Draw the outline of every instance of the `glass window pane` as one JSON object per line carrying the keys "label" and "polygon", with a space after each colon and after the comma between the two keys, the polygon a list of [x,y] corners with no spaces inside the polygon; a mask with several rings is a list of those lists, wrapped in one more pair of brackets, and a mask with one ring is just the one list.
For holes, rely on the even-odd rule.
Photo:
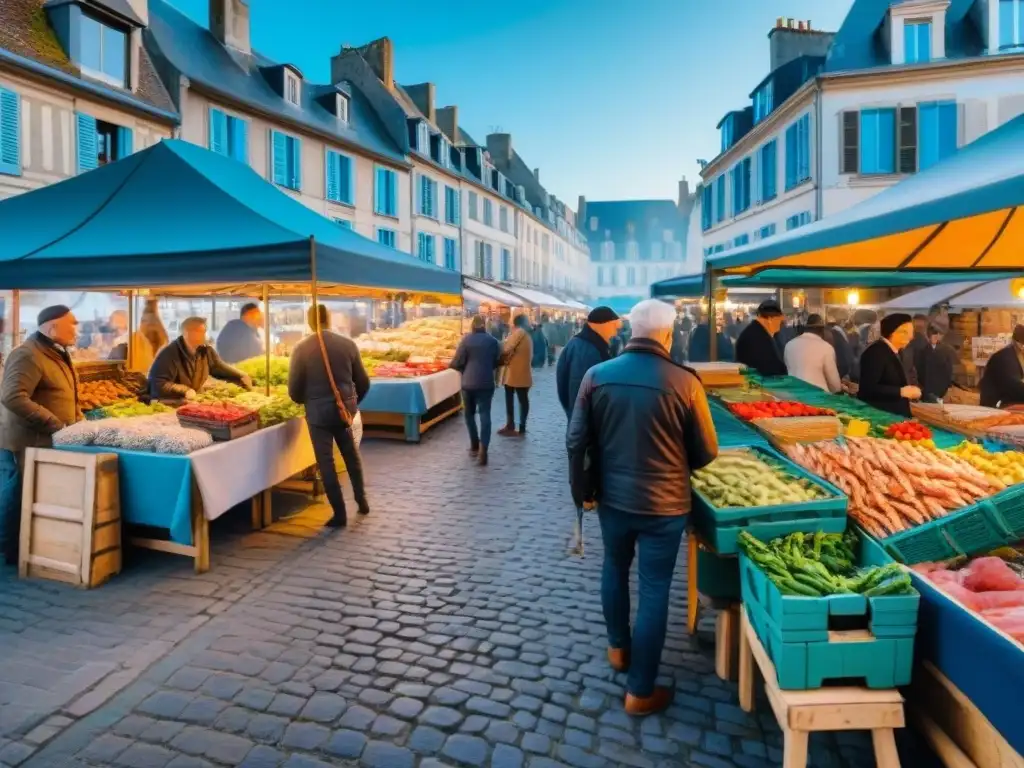
{"label": "glass window pane", "polygon": [[1012,47],[1015,43],[1015,30],[1014,26],[1015,16],[1015,7],[1016,3],[1012,0],[1003,0],[1000,3],[1000,18],[999,23],[1000,47]]}
{"label": "glass window pane", "polygon": [[80,22],[79,47],[79,66],[98,72],[102,71],[101,52],[101,46],[102,26],[94,19],[83,15]]}
{"label": "glass window pane", "polygon": [[126,83],[126,56],[127,42],[125,33],[110,27],[102,26],[102,47],[103,65],[102,72],[121,83]]}

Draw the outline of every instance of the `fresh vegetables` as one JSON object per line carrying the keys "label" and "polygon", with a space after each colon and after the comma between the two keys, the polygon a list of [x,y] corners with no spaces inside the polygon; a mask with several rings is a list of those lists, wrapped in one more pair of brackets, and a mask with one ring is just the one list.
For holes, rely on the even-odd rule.
{"label": "fresh vegetables", "polygon": [[771,506],[787,504],[803,503],[829,497],[825,489],[807,479],[793,477],[777,464],[747,449],[724,451],[710,465],[694,472],[691,478],[692,488],[702,494],[711,504],[720,509]]}
{"label": "fresh vegetables", "polygon": [[368,375],[381,378],[413,378],[437,373],[446,369],[447,365],[438,363],[382,363],[372,368],[367,369]]}
{"label": "fresh vegetables", "polygon": [[965,461],[947,452],[894,440],[883,440],[871,438],[849,439],[843,445],[833,442],[786,446],[786,453],[795,462],[833,483],[849,497],[848,513],[873,536],[884,538],[946,515],[1005,488],[1005,484],[988,477]]}
{"label": "fresh vegetables", "polygon": [[871,597],[914,593],[910,578],[898,564],[862,569],[856,568],[855,550],[857,543],[856,534],[796,533],[764,543],[745,531],[739,533],[739,546],[746,556],[759,566],[784,595],[814,597],[844,594],[860,594]]}
{"label": "fresh vegetables", "polygon": [[264,428],[290,420],[304,416],[304,408],[290,400],[286,395],[277,394],[265,395],[255,392],[247,392],[232,398],[232,404],[258,411],[260,427]]}
{"label": "fresh vegetables", "polygon": [[965,441],[949,451],[969,463],[992,480],[1000,482],[1007,486],[1024,482],[1024,452],[1011,450],[1002,452],[989,452],[982,445]]}
{"label": "fresh vegetables", "polygon": [[[242,361],[234,366],[236,368],[250,377],[254,385],[261,386],[265,385],[268,377],[266,359],[261,356]],[[269,378],[271,386],[288,384],[290,358],[274,356],[270,358]]]}
{"label": "fresh vegetables", "polygon": [[831,410],[807,405],[793,401],[763,401],[739,403],[729,403],[728,406],[732,413],[743,420],[750,421],[766,418],[824,416],[834,416],[835,412]]}
{"label": "fresh vegetables", "polygon": [[[463,333],[461,318],[439,316],[408,321],[395,329],[376,329],[359,336],[355,341],[362,354],[385,361],[405,362],[412,358],[417,358],[425,362],[447,363],[453,356]],[[405,359],[400,358],[398,353],[405,353]]]}
{"label": "fresh vegetables", "polygon": [[114,404],[123,399],[134,398],[137,392],[118,381],[110,380],[97,380],[99,381],[78,382],[78,398],[80,408],[85,411]]}
{"label": "fresh vegetables", "polygon": [[158,402],[154,402],[150,404],[145,404],[135,399],[119,401],[115,404],[87,411],[85,415],[87,419],[94,420],[112,418],[125,418],[146,416],[172,412],[173,409]]}
{"label": "fresh vegetables", "polygon": [[235,398],[247,392],[244,388],[235,384],[214,379],[210,379],[200,392],[197,395],[196,402],[218,402]]}
{"label": "fresh vegetables", "polygon": [[178,408],[177,415],[179,419],[191,419],[229,424],[245,419],[253,415],[255,410],[226,402],[218,403],[188,403]]}
{"label": "fresh vegetables", "polygon": [[933,436],[932,431],[925,425],[915,421],[905,421],[888,426],[883,433],[886,438],[913,442],[918,441],[930,441]]}
{"label": "fresh vegetables", "polygon": [[999,556],[989,556],[975,559],[963,567],[957,567],[963,563],[931,563],[914,566],[914,570],[938,588],[1019,642],[1024,643],[1024,578]]}

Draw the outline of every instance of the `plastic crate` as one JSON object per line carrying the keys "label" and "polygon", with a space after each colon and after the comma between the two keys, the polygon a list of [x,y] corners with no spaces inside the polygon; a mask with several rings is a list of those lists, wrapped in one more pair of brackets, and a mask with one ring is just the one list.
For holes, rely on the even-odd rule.
{"label": "plastic crate", "polygon": [[751,445],[767,445],[766,441],[760,434],[733,415],[729,410],[715,401],[711,401],[709,405],[719,444],[723,448],[743,447]]}
{"label": "plastic crate", "polygon": [[697,584],[699,594],[714,600],[725,600],[731,602],[739,602],[741,595],[739,562],[737,556],[725,556],[708,550],[703,547],[698,548],[698,573]]}

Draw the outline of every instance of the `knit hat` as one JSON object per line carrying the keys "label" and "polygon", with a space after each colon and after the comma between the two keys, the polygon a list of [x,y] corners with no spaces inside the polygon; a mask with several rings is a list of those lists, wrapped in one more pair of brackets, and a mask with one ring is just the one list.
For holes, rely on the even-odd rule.
{"label": "knit hat", "polygon": [[594,324],[603,324],[613,322],[619,319],[619,315],[613,311],[610,307],[604,306],[599,306],[592,310],[587,317],[587,322]]}
{"label": "knit hat", "polygon": [[71,312],[70,308],[64,305],[53,305],[42,310],[37,317],[37,326],[41,327],[48,322],[62,318]]}

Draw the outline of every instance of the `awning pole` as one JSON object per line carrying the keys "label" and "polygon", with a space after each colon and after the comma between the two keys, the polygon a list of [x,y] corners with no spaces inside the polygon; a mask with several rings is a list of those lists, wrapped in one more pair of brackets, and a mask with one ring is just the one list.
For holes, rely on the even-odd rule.
{"label": "awning pole", "polygon": [[707,308],[709,340],[709,362],[716,362],[718,358],[717,320],[715,302],[715,272],[712,266],[708,266],[707,291]]}
{"label": "awning pole", "polygon": [[314,236],[310,236],[311,283],[311,289],[313,308],[313,313],[315,320],[314,329],[318,337],[322,336],[322,330],[320,322],[320,314],[318,310],[318,299],[316,269],[316,248]]}
{"label": "awning pole", "polygon": [[265,395],[270,396],[270,378],[271,356],[271,325],[269,297],[269,285],[266,283],[262,283],[262,300],[264,316],[265,369],[266,367],[265,386]]}
{"label": "awning pole", "polygon": [[126,370],[130,371],[133,370],[134,360],[134,344],[133,342],[136,337],[136,318],[135,291],[127,290],[128,306],[128,326],[126,360]]}
{"label": "awning pole", "polygon": [[12,314],[13,326],[11,330],[12,342],[11,350],[19,346],[20,342],[20,290],[15,288],[12,292]]}

